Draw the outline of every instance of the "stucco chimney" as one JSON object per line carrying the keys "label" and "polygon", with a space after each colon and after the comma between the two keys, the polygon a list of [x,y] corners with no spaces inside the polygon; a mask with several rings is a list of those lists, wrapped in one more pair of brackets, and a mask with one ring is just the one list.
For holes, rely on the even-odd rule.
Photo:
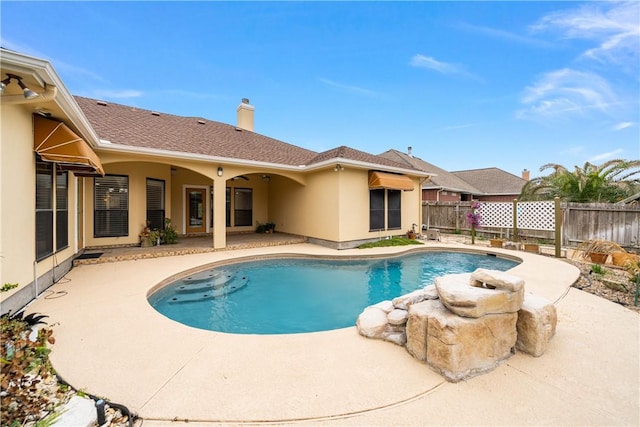
{"label": "stucco chimney", "polygon": [[524,169],[522,172],[522,179],[529,181],[530,179],[530,171],[528,169]]}
{"label": "stucco chimney", "polygon": [[237,126],[242,129],[254,132],[254,107],[249,103],[249,99],[243,98],[240,104],[237,108]]}

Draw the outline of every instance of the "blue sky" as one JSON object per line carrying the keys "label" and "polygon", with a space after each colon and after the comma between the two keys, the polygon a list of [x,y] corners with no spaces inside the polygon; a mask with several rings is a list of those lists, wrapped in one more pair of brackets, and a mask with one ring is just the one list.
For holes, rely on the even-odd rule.
{"label": "blue sky", "polygon": [[236,108],[242,98],[248,98],[255,107],[255,132],[319,152],[343,145],[377,154],[393,148],[404,152],[411,145],[414,155],[450,171],[496,166],[517,175],[527,168],[537,177],[542,164],[558,163],[570,168],[588,161],[598,164],[614,158],[640,159],[640,2],[256,2],[15,2],[1,1],[1,46],[51,61],[70,93],[177,115],[202,117],[235,125]]}

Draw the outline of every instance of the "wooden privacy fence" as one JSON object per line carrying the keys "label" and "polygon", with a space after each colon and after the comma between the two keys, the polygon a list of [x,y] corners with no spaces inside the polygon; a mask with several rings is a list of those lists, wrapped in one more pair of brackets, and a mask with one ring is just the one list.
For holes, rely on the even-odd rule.
{"label": "wooden privacy fence", "polygon": [[[477,235],[487,238],[503,237],[510,240],[531,241],[554,244],[559,242],[563,246],[575,246],[583,241],[591,239],[601,239],[613,241],[626,249],[637,251],[640,247],[640,205],[626,205],[594,203],[572,203],[548,201],[540,202],[515,202],[480,202],[483,227],[477,230]],[[470,233],[470,227],[465,216],[471,211],[472,202],[423,202],[423,228],[436,228],[446,232],[457,232]]]}

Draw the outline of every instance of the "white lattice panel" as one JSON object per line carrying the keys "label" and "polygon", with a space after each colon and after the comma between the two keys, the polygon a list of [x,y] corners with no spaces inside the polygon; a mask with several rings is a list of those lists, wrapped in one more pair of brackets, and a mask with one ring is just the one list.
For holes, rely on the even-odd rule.
{"label": "white lattice panel", "polygon": [[487,202],[485,203],[480,203],[482,219],[481,225],[485,227],[492,227],[513,228],[513,204],[510,202]]}
{"label": "white lattice panel", "polygon": [[517,227],[522,229],[545,230],[555,230],[555,206],[553,201],[540,201],[538,202],[519,202],[517,205]]}

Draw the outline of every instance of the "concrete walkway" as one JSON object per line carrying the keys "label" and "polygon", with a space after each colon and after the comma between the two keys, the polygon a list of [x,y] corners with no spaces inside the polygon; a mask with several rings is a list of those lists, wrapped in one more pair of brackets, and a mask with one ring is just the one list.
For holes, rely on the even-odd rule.
{"label": "concrete walkway", "polygon": [[[309,244],[292,245],[77,266],[33,303],[27,311],[47,314],[57,340],[50,358],[59,375],[75,387],[125,405],[144,419],[144,426],[176,425],[171,420],[190,420],[189,425],[311,424],[316,425],[640,425],[640,323],[638,313],[597,297],[569,287],[578,276],[577,268],[552,258],[500,249],[482,249],[521,258],[524,262],[510,271],[526,280],[526,290],[556,302],[559,316],[557,333],[544,357],[535,358],[519,353],[491,373],[456,384],[447,383],[442,377],[411,357],[402,347],[361,337],[354,327],[319,333],[271,336],[222,334],[186,327],[160,315],[146,301],[149,289],[178,272],[213,262],[257,255],[286,253],[341,256],[398,253],[408,247],[336,251]],[[469,250],[468,244],[427,243],[430,248]]]}

